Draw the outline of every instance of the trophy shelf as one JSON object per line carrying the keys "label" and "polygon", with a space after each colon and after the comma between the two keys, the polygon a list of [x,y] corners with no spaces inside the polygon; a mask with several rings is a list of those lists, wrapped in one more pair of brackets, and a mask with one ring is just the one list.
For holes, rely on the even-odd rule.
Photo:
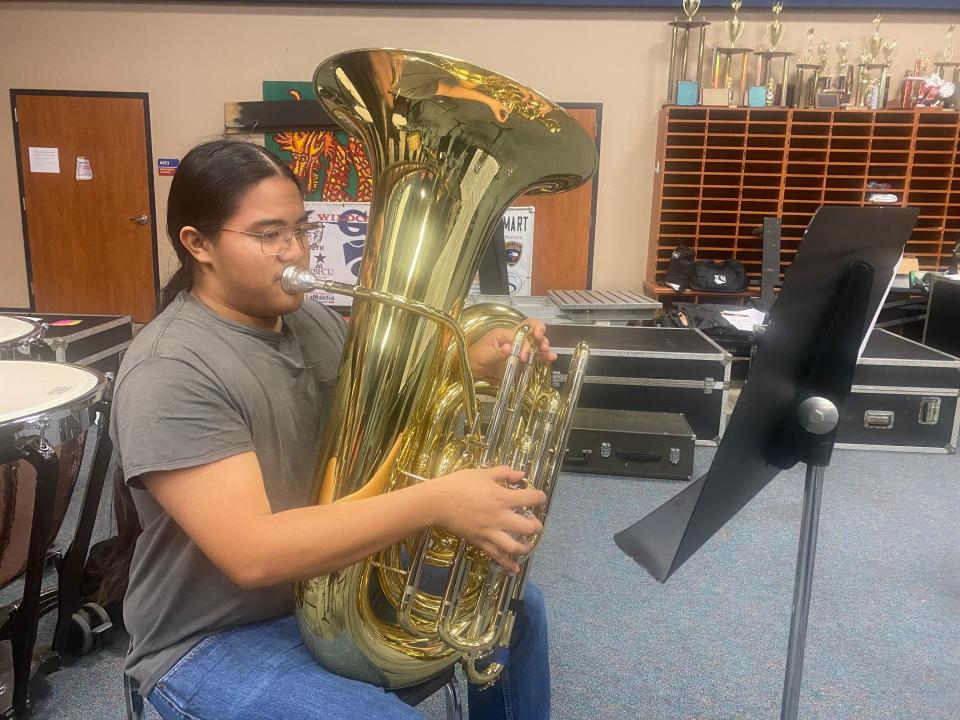
{"label": "trophy shelf", "polygon": [[[692,248],[697,259],[737,258],[745,267],[752,288],[743,297],[759,294],[763,240],[752,233],[768,215],[781,218],[781,278],[797,252],[803,232],[820,205],[873,205],[871,194],[893,194],[897,200],[885,205],[919,207],[920,215],[905,252],[917,256],[921,270],[943,270],[950,264],[953,247],[960,235],[960,113],[935,109],[892,110],[788,108],[730,108],[665,106],[660,113],[654,195],[645,289],[660,300],[679,297],[664,282],[671,251],[680,244]],[[739,295],[686,291],[683,298],[708,301],[717,296],[735,299]]]}

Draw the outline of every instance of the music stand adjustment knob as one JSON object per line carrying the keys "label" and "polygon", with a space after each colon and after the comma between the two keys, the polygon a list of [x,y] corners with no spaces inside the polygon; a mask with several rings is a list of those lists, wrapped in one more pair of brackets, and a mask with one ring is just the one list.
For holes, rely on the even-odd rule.
{"label": "music stand adjustment knob", "polygon": [[804,430],[813,434],[821,435],[829,433],[837,427],[839,420],[839,413],[833,402],[823,397],[814,396],[806,399],[799,405],[799,421]]}

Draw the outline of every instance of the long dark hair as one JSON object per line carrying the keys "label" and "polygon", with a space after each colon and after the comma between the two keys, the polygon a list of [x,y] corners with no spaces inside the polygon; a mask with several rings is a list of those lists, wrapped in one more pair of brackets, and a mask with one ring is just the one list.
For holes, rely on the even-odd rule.
{"label": "long dark hair", "polygon": [[300,187],[298,178],[280,159],[261,146],[239,140],[215,140],[196,146],[183,157],[171,184],[167,209],[167,233],[181,265],[169,279],[158,300],[158,311],[164,310],[182,290],[191,290],[194,281],[195,260],[179,240],[181,228],[192,225],[203,234],[213,237],[235,210],[240,199],[249,188],[264,179],[275,176],[287,177]]}
{"label": "long dark hair", "polygon": [[[258,182],[271,177],[286,177],[302,188],[296,176],[281,160],[261,146],[239,140],[214,140],[194,147],[183,158],[171,183],[167,209],[167,233],[181,265],[169,279],[158,299],[158,312],[162,312],[181,291],[192,289],[195,279],[196,261],[179,240],[181,228],[189,226],[212,238],[235,211],[243,195]],[[101,605],[115,604],[125,596],[131,559],[141,528],[130,491],[124,481],[122,471],[118,466],[114,471],[114,505],[118,534],[109,550],[96,564],[95,573],[103,578],[94,597]]]}

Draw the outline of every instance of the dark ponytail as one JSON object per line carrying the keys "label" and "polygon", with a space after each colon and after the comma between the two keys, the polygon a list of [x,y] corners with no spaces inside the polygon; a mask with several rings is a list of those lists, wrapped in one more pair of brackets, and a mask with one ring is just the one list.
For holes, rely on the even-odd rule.
{"label": "dark ponytail", "polygon": [[196,146],[184,156],[173,178],[168,199],[167,214],[167,233],[179,260],[180,266],[169,279],[158,299],[158,311],[165,309],[181,291],[188,291],[194,286],[195,260],[179,240],[181,228],[191,226],[212,239],[228,218],[233,214],[246,190],[262,180],[274,176],[287,177],[299,186],[299,180],[281,160],[261,146],[239,140],[216,140]]}
{"label": "dark ponytail", "polygon": [[[162,312],[182,291],[189,291],[194,285],[196,261],[179,240],[181,228],[191,226],[210,238],[215,237],[222,225],[235,211],[246,191],[262,180],[272,177],[286,177],[300,187],[298,178],[281,160],[261,146],[239,140],[216,140],[196,146],[184,156],[174,176],[168,197],[167,218],[167,233],[181,265],[169,279],[158,299],[158,312]],[[87,571],[101,577],[99,588],[93,598],[102,605],[116,605],[125,595],[130,564],[136,541],[141,529],[129,487],[125,484],[121,468],[114,469],[114,510],[118,528],[118,535],[107,552]]]}

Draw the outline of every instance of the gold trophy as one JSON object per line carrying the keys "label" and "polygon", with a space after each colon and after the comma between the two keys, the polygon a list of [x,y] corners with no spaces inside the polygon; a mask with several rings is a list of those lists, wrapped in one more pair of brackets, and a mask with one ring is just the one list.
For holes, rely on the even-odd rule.
{"label": "gold trophy", "polygon": [[875,27],[874,35],[868,37],[866,43],[866,48],[873,59],[879,57],[883,43],[883,38],[880,33],[880,26],[882,22],[882,16],[879,12],[873,20]]}
{"label": "gold trophy", "polygon": [[745,24],[738,16],[738,12],[742,5],[742,0],[732,0],[731,7],[734,12],[733,18],[727,19],[724,23],[731,48],[735,47],[737,41],[742,34]]}
{"label": "gold trophy", "polygon": [[830,43],[826,40],[823,40],[818,43],[817,49],[818,63],[821,67],[821,71],[825,72],[828,64],[828,59],[830,47]]}
{"label": "gold trophy", "polygon": [[[715,49],[714,54],[713,79],[713,88],[724,88],[727,92],[727,104],[734,105],[740,105],[744,103],[746,94],[747,84],[749,48],[739,48],[735,46],[743,31],[746,23],[738,17],[738,12],[742,5],[742,0],[732,0],[733,17],[723,21],[730,47]],[[740,58],[739,78],[736,84],[738,90],[734,91],[733,60],[736,56]]]}
{"label": "gold trophy", "polygon": [[[788,59],[793,53],[781,51],[776,49],[783,36],[785,29],[779,18],[783,8],[782,2],[778,1],[772,5],[773,20],[766,25],[766,32],[769,49],[760,49],[754,53],[757,60],[757,86],[751,89],[751,106],[760,104],[761,92],[765,105],[770,106],[777,104],[778,100],[782,103],[787,85],[788,71]],[[782,69],[779,94],[777,78],[771,71],[771,64],[777,60],[782,61]],[[756,102],[754,102],[754,93],[756,93]]]}
{"label": "gold trophy", "polygon": [[814,64],[814,54],[815,56],[814,43],[815,31],[812,27],[806,32],[807,44],[801,57],[800,62],[806,64]]}
{"label": "gold trophy", "polygon": [[838,43],[836,47],[838,58],[833,77],[828,79],[826,87],[829,91],[839,95],[839,99],[838,104],[846,103],[850,101],[850,89],[853,84],[854,67],[849,63],[848,56],[849,48],[851,43],[850,39],[841,39]]}
{"label": "gold trophy", "polygon": [[766,26],[768,38],[770,45],[769,50],[774,51],[782,38],[785,29],[779,18],[781,12],[783,7],[781,2],[775,2],[772,8],[774,16],[774,20]]}
{"label": "gold trophy", "polygon": [[946,45],[939,60],[934,62],[935,75],[939,77],[942,81],[937,87],[939,99],[944,107],[952,107],[956,106],[955,97],[956,86],[960,83],[960,62],[954,60],[953,36],[955,29],[955,25],[950,25],[947,30],[946,37]]}
{"label": "gold trophy", "polygon": [[949,25],[946,35],[946,47],[942,55],[942,60],[949,63],[953,58],[953,52],[952,39],[955,29],[955,25]]}
{"label": "gold trophy", "polygon": [[875,27],[873,35],[867,37],[864,51],[857,66],[857,79],[856,92],[853,104],[857,106],[873,109],[880,109],[885,106],[889,66],[881,58],[884,46],[884,39],[880,33],[880,26],[882,22],[882,16],[879,12],[873,20]]}
{"label": "gold trophy", "polygon": [[807,31],[807,45],[796,67],[796,72],[794,88],[794,107],[808,108],[816,105],[816,92],[822,68],[815,51],[814,44],[815,32],[813,27]]}
{"label": "gold trophy", "polygon": [[895,39],[885,39],[881,46],[883,57],[884,62],[889,68],[891,64],[892,53],[896,48],[899,42]]}
{"label": "gold trophy", "polygon": [[[711,24],[707,21],[693,19],[699,9],[701,0],[683,0],[682,5],[687,20],[676,19],[669,23],[672,29],[671,51],[668,78],[667,104],[695,105],[700,102],[700,93],[702,86],[703,62],[705,39],[705,28]],[[691,30],[699,30],[696,70],[695,78],[688,78],[688,61],[690,53]],[[679,37],[681,30],[683,35]]]}
{"label": "gold trophy", "polygon": [[838,42],[837,49],[838,55],[837,76],[847,76],[849,65],[847,57],[850,44],[850,39],[844,39]]}

